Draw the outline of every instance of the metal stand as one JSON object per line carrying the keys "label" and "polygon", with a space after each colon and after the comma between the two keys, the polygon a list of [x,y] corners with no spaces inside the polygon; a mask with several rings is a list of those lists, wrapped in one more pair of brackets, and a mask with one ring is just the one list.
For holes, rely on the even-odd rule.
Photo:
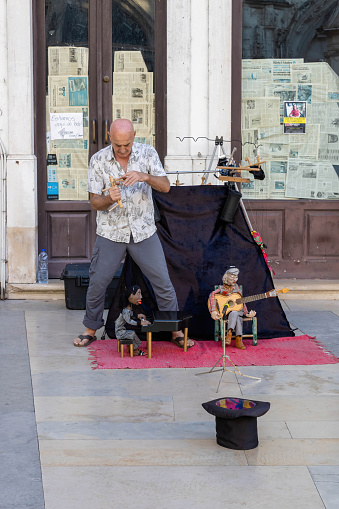
{"label": "metal stand", "polygon": [[211,158],[208,169],[203,175],[204,179],[204,185],[208,184],[207,183],[208,177],[211,172],[211,170],[213,163],[216,151],[218,150],[218,160],[220,159],[220,155],[221,151],[226,157],[226,154],[223,147],[223,138],[221,135],[220,139],[217,135],[215,141],[215,145],[212,153]]}
{"label": "metal stand", "polygon": [[[223,348],[223,352],[215,364],[210,370],[206,372],[196,373],[196,375],[207,374],[214,372],[221,371],[221,375],[216,392],[218,393],[222,378],[225,371],[231,372],[231,373],[250,378],[260,380],[262,379],[260,378],[247,375],[241,373],[237,366],[234,364],[230,358],[230,356],[226,355],[225,332],[226,327],[225,325],[225,321],[221,319],[220,322],[220,326],[222,333],[222,339],[221,337]],[[226,359],[228,359],[235,369],[235,371],[230,369],[226,369]],[[220,361],[222,358],[222,366],[217,369],[214,369]]]}
{"label": "metal stand", "polygon": [[251,232],[253,231],[253,227],[252,226],[246,210],[245,206],[244,206],[242,198],[240,200],[240,205],[243,211],[245,218],[246,221],[249,228]]}

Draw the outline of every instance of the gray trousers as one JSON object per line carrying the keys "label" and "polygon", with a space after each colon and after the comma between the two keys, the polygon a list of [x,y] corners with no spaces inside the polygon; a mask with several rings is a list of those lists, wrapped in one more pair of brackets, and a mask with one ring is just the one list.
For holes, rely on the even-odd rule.
{"label": "gray trousers", "polygon": [[159,310],[164,311],[178,311],[178,306],[177,297],[169,276],[163,249],[157,234],[156,233],[149,238],[143,241],[134,244],[132,237],[129,243],[114,242],[98,235],[96,241],[93,251],[89,275],[90,275],[90,280],[86,298],[86,313],[83,322],[84,326],[93,330],[99,330],[104,324],[103,317],[105,294],[107,288],[127,252],[149,280],[153,288],[156,298]]}
{"label": "gray trousers", "polygon": [[241,311],[231,311],[228,315],[228,329],[232,328],[235,332],[236,335],[242,336],[243,332],[243,317],[244,313],[241,309]]}

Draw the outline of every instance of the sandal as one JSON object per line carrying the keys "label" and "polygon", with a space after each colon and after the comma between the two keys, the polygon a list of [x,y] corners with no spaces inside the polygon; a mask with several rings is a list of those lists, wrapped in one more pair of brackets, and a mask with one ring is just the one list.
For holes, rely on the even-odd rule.
{"label": "sandal", "polygon": [[[179,337],[178,338],[172,339],[171,342],[180,348],[184,349],[184,343],[181,344],[180,341],[183,341],[183,338]],[[194,341],[193,345],[188,345],[187,343],[187,349],[189,349],[196,345]],[[189,339],[188,337],[187,342]]]}
{"label": "sandal", "polygon": [[89,345],[98,338],[95,337],[97,336],[84,335],[80,334],[76,339],[80,339],[81,341],[85,340],[89,340],[84,344],[83,344],[77,343],[79,344],[74,343],[73,342],[74,346],[79,347],[85,347]]}
{"label": "sandal", "polygon": [[146,353],[143,351],[139,349],[135,349],[137,350],[133,350],[133,356],[146,356]]}

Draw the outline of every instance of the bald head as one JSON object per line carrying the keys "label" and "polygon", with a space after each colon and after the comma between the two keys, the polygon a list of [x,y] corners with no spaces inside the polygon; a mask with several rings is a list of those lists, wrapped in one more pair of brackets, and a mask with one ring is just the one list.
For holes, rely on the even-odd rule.
{"label": "bald head", "polygon": [[133,125],[131,121],[127,119],[118,119],[114,121],[113,121],[110,128],[110,134],[113,135],[123,133],[129,133],[133,135],[135,134]]}
{"label": "bald head", "polygon": [[133,125],[131,121],[127,119],[118,119],[111,123],[109,136],[112,144],[113,150],[115,157],[119,159],[128,160],[131,153],[132,148],[135,136],[135,133]]}

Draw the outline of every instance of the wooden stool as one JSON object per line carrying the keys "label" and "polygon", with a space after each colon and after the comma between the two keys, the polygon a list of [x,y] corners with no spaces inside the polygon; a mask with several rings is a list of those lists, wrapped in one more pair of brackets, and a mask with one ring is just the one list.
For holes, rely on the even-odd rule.
{"label": "wooden stool", "polygon": [[[124,355],[124,348],[125,344],[121,344],[121,343],[118,339],[117,344],[117,349],[119,353],[120,351],[121,357],[122,359]],[[130,355],[130,357],[133,357],[133,345],[131,342],[130,344],[126,344],[127,347],[129,347]]]}
{"label": "wooden stool", "polygon": [[162,332],[169,331],[173,332],[178,331],[182,329],[184,330],[184,344],[183,351],[187,353],[187,347],[188,329],[189,319],[192,318],[192,315],[188,313],[177,311],[154,311],[154,319],[152,325],[142,326],[141,329],[142,332],[146,332],[147,344],[148,358],[151,358],[152,350],[152,332]]}

